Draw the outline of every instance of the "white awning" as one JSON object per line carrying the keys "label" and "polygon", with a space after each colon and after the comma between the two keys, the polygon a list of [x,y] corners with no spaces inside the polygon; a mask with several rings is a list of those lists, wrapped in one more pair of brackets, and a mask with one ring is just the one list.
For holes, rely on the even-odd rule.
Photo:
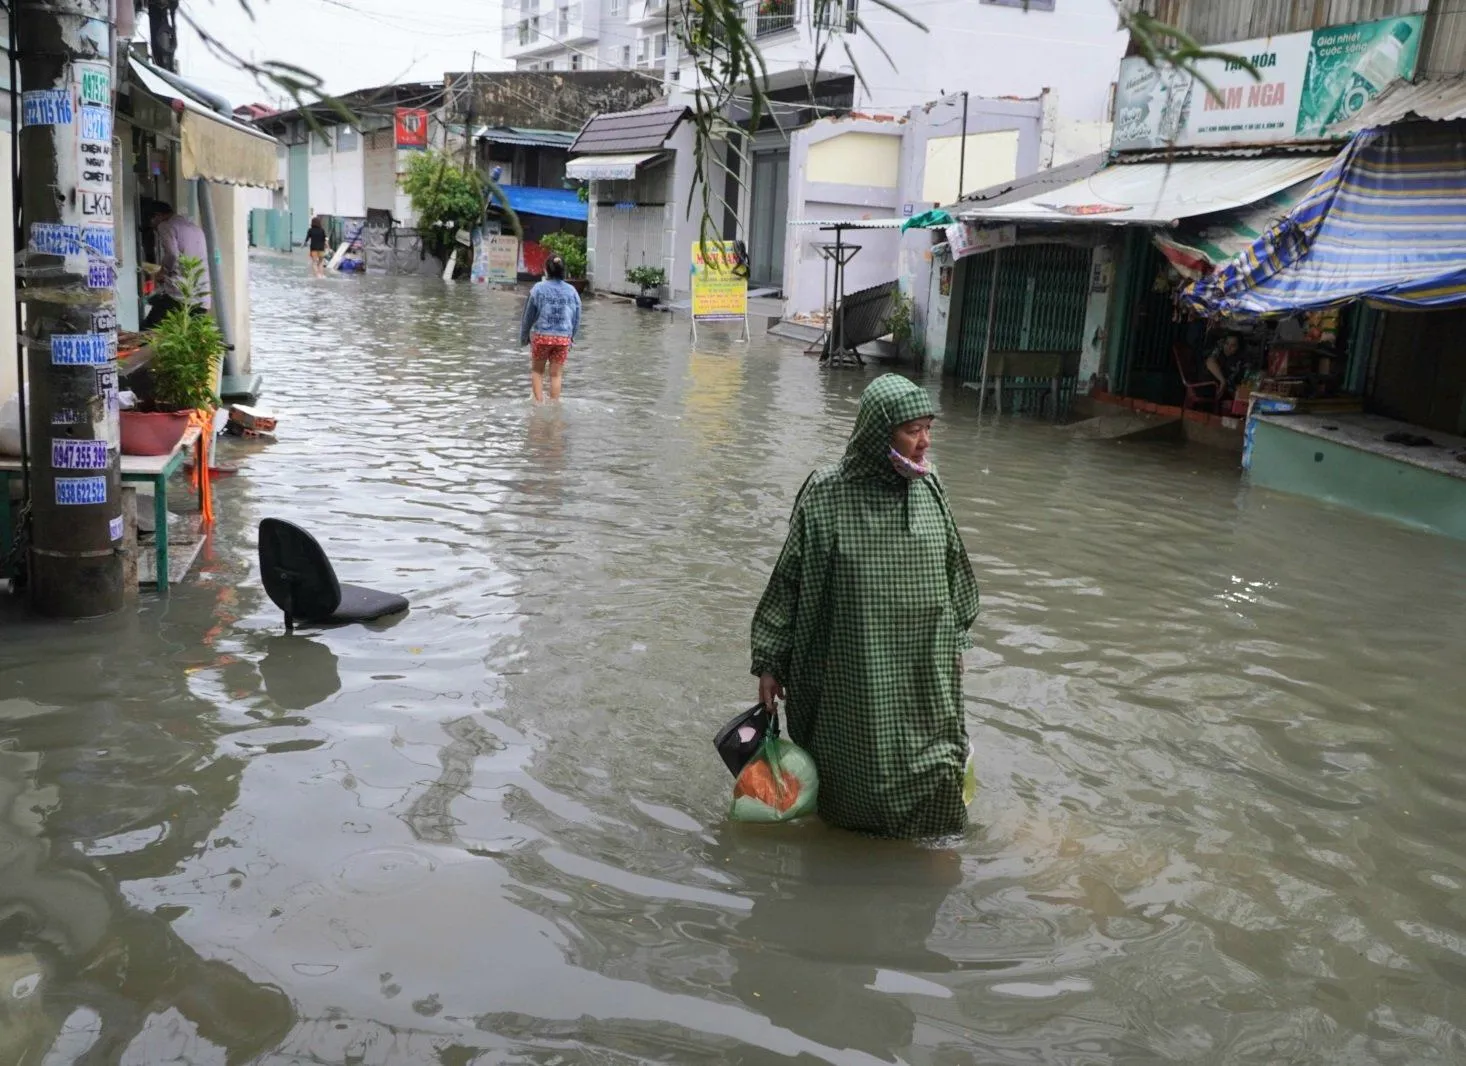
{"label": "white awning", "polygon": [[215,183],[275,188],[280,182],[276,139],[199,104],[142,64],[132,61],[129,68],[134,83],[168,107],[178,111],[181,146],[181,176],[187,179],[201,178]]}
{"label": "white awning", "polygon": [[1239,208],[1256,202],[1321,173],[1335,158],[1331,154],[1268,158],[1222,159],[1194,159],[1109,166],[1082,180],[1058,188],[1041,191],[1032,197],[986,208],[977,207],[962,211],[959,218],[974,223],[1000,222],[1170,225],[1186,218]]}
{"label": "white awning", "polygon": [[664,153],[660,151],[647,153],[611,155],[582,155],[571,158],[566,165],[566,177],[582,180],[630,180],[635,178],[639,168],[662,158]]}

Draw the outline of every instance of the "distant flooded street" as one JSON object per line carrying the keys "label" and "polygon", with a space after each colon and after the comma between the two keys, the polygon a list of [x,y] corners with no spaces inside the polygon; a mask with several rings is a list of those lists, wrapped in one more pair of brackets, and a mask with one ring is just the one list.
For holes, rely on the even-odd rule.
{"label": "distant flooded street", "polygon": [[[812,466],[840,453],[869,371],[823,371],[795,345],[710,341],[693,353],[684,320],[590,299],[561,405],[532,408],[515,293],[381,276],[311,280],[303,261],[254,260],[255,362],[280,423],[278,443],[231,445],[242,472],[217,484],[218,531],[194,579],[122,618],[67,626],[0,615],[0,1063],[431,1063],[1396,1064],[1466,1060],[1466,545],[1245,486],[1227,460],[1202,450],[1075,441],[1043,422],[977,417],[974,394],[945,390],[934,449],[983,590],[965,694],[981,784],[971,833],[950,851],[872,842],[810,824],[759,828],[724,821],[732,784],[709,743],[718,725],[757,698],[748,660],[748,620],[782,542],[794,493]],[[287,635],[258,582],[254,528],[263,516],[289,518],[317,535],[343,579],[407,594],[413,610],[397,622]]]}

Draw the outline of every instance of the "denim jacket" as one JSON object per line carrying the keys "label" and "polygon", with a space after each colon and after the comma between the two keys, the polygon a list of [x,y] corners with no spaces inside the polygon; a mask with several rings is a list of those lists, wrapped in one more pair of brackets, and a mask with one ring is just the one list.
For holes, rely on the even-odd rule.
{"label": "denim jacket", "polygon": [[526,302],[521,323],[520,344],[528,344],[532,333],[552,336],[573,338],[578,330],[581,308],[580,298],[574,287],[562,280],[546,279],[534,285]]}

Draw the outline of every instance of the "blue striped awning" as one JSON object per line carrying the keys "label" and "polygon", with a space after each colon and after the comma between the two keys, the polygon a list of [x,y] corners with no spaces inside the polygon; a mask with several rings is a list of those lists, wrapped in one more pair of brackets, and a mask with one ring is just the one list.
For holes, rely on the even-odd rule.
{"label": "blue striped awning", "polygon": [[1256,316],[1325,308],[1360,299],[1384,306],[1419,309],[1466,305],[1466,125],[1458,123],[1409,123],[1359,133],[1291,211],[1234,258],[1180,292],[1182,301],[1207,314]]}

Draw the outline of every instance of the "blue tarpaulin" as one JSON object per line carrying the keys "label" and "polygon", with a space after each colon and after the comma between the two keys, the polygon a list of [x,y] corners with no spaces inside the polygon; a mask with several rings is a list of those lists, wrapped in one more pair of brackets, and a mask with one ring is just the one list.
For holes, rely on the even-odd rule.
{"label": "blue tarpaulin", "polygon": [[588,204],[580,199],[576,190],[508,185],[498,187],[503,197],[491,191],[491,199],[496,204],[500,204],[507,198],[508,205],[517,214],[536,215],[583,222],[588,219]]}
{"label": "blue tarpaulin", "polygon": [[1466,126],[1452,121],[1401,124],[1358,134],[1297,204],[1244,251],[1180,292],[1182,301],[1207,314],[1254,316],[1326,308],[1361,298],[1381,306],[1421,309],[1466,305]]}

